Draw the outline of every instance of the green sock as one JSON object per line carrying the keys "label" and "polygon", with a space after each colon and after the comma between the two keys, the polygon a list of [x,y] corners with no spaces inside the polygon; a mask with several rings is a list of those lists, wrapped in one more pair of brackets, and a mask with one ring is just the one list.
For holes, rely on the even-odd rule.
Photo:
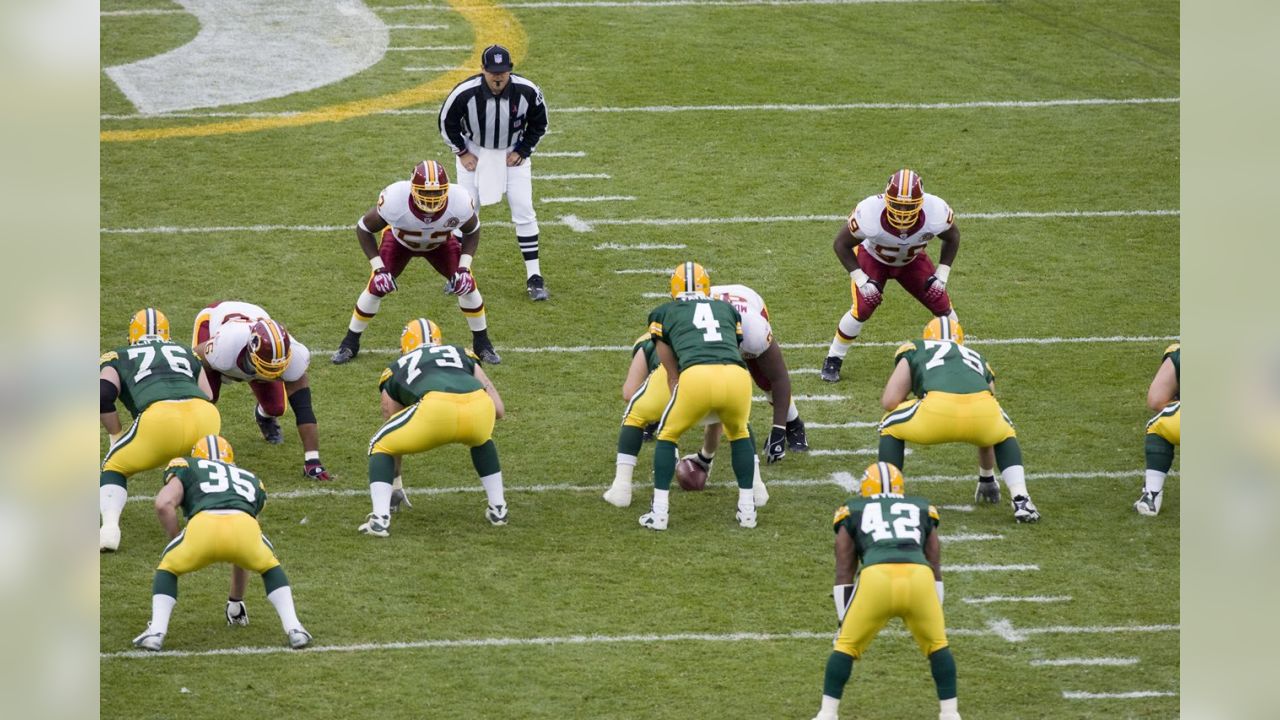
{"label": "green sock", "polygon": [[369,469],[368,471],[370,484],[381,482],[390,485],[393,483],[395,476],[395,462],[392,455],[380,453],[374,453],[369,456]]}
{"label": "green sock", "polygon": [[878,461],[891,463],[902,470],[905,456],[905,441],[883,433],[880,437],[878,456]]}
{"label": "green sock", "polygon": [[823,695],[841,700],[844,688],[850,678],[854,662],[854,657],[839,651],[833,651],[829,657],[826,667],[824,678]]}
{"label": "green sock", "polygon": [[1153,433],[1147,433],[1145,441],[1146,469],[1167,473],[1171,468],[1174,455],[1174,446],[1162,437]]}
{"label": "green sock", "polygon": [[654,488],[660,490],[669,490],[675,470],[677,446],[673,441],[657,440],[655,446],[653,467],[654,477]]}
{"label": "green sock", "polygon": [[1019,443],[1015,437],[1011,437],[994,445],[994,450],[997,464],[999,468],[1003,469],[1023,464],[1022,456]]}
{"label": "green sock", "polygon": [[177,576],[168,571],[162,570],[157,570],[154,576],[152,594],[162,594],[172,597],[176,599],[178,591],[178,585]]}
{"label": "green sock", "polygon": [[631,426],[623,425],[619,433],[618,444],[618,453],[633,456],[638,456],[643,444],[643,429]]}
{"label": "green sock", "polygon": [[737,482],[740,489],[749,489],[753,486],[755,462],[755,448],[750,436],[731,442],[731,452],[732,464]]}
{"label": "green sock", "polygon": [[929,655],[931,672],[937,689],[938,700],[945,700],[957,697],[957,674],[956,665],[949,647],[945,647]]}
{"label": "green sock", "polygon": [[470,449],[473,464],[479,476],[483,478],[500,472],[500,465],[495,443],[491,439],[482,445]]}
{"label": "green sock", "polygon": [[262,574],[266,594],[269,595],[276,590],[289,585],[286,575],[281,566],[278,565]]}
{"label": "green sock", "polygon": [[127,481],[125,476],[119,472],[105,470],[100,473],[100,486],[112,485],[116,485],[127,488]]}

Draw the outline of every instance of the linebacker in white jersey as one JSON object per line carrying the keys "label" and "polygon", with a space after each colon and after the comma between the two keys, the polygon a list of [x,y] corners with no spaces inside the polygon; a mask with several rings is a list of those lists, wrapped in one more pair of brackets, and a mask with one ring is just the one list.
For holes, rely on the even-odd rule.
{"label": "linebacker in white jersey", "polygon": [[[869,197],[859,202],[834,239],[834,252],[850,275],[853,303],[849,312],[842,316],[821,371],[821,380],[838,382],[843,361],[851,344],[882,300],[882,292],[889,279],[894,279],[936,316],[947,316],[954,322],[959,322],[946,290],[949,273],[959,248],[960,236],[952,209],[940,197],[923,192],[920,176],[910,169],[902,169],[892,175],[883,194]],[[936,267],[925,251],[927,244],[935,236],[943,242],[939,263]]]}
{"label": "linebacker in white jersey", "polygon": [[409,181],[394,182],[380,193],[378,203],[357,222],[356,236],[373,269],[366,287],[359,295],[345,337],[331,359],[334,364],[345,363],[358,355],[361,335],[379,309],[383,297],[397,289],[397,279],[413,257],[424,257],[440,275],[446,278],[445,292],[455,295],[472,332],[474,353],[484,362],[496,364],[501,361],[488,337],[484,303],[471,271],[471,265],[478,247],[480,226],[474,198],[464,187],[450,184],[444,167],[433,159],[416,165]]}
{"label": "linebacker in white jersey", "polygon": [[265,440],[272,444],[283,444],[283,434],[277,418],[284,415],[286,398],[294,413],[298,431],[304,450],[304,476],[321,481],[332,479],[320,460],[317,420],[312,406],[308,372],[310,357],[309,349],[295,338],[262,307],[243,301],[221,301],[209,305],[197,315],[193,332],[192,347],[205,366],[214,404],[218,402],[222,381],[247,382],[257,401],[254,416]]}

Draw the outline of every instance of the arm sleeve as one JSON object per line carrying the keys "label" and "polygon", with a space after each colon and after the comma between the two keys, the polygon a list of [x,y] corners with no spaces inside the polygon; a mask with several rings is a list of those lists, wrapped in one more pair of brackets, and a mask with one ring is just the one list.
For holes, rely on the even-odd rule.
{"label": "arm sleeve", "polygon": [[115,401],[119,394],[119,390],[115,384],[105,379],[100,379],[100,414],[105,414],[115,411]]}

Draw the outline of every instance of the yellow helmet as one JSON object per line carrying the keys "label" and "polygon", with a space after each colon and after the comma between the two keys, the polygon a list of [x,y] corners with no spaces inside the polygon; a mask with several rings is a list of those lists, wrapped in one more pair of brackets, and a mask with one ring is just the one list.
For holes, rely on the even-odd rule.
{"label": "yellow helmet", "polygon": [[228,441],[220,435],[211,434],[203,437],[192,447],[191,455],[194,457],[230,463],[234,463],[234,452]]}
{"label": "yellow helmet", "polygon": [[923,338],[927,340],[935,340],[950,341],[959,344],[964,344],[964,331],[958,322],[951,321],[948,316],[939,316],[931,320],[925,327],[923,331]]}
{"label": "yellow helmet", "polygon": [[135,344],[146,338],[158,337],[166,341],[170,340],[170,324],[164,313],[154,308],[144,308],[133,315],[130,321],[128,331],[128,339],[130,344]]}
{"label": "yellow helmet", "polygon": [[675,268],[671,278],[671,298],[690,297],[698,295],[709,296],[711,284],[708,274],[700,264],[690,261],[686,261]]}
{"label": "yellow helmet", "polygon": [[402,354],[406,354],[424,345],[438,346],[443,342],[440,328],[433,322],[425,318],[418,318],[407,324],[402,332],[400,344]]}
{"label": "yellow helmet", "polygon": [[900,471],[895,465],[885,462],[878,462],[870,465],[865,471],[860,484],[860,495],[864,497],[886,493],[904,495],[904,478]]}

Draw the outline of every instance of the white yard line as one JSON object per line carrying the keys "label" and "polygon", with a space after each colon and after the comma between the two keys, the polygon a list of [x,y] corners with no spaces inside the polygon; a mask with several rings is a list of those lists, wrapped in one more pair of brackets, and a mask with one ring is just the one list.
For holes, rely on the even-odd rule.
{"label": "white yard line", "polygon": [[[688,248],[686,244],[651,244],[641,243],[633,244],[604,243],[595,245],[592,249],[597,251],[606,250],[679,250]],[[669,294],[663,293],[654,294],[645,292],[644,296],[669,297]]]}
{"label": "white yard line", "polygon": [[954,572],[1018,572],[1037,571],[1040,569],[1038,565],[1032,564],[962,564],[956,565],[944,566],[947,571]]}
{"label": "white yard line", "polygon": [[1072,600],[1071,596],[1006,596],[997,595],[993,596],[988,596],[972,598],[962,598],[963,603],[974,605],[997,603],[1045,603],[1068,602]]}
{"label": "white yard line", "polygon": [[614,201],[632,201],[636,200],[636,196],[620,195],[607,195],[604,196],[564,197],[548,197],[540,198],[539,202],[551,204],[558,203],[584,203]]}
{"label": "white yard line", "polygon": [[810,450],[807,454],[815,456],[870,456],[878,454],[878,448],[862,448],[858,449],[818,449]]}
{"label": "white yard line", "polygon": [[450,26],[446,24],[390,24],[385,26],[392,30],[447,30]]}
{"label": "white yard line", "polygon": [[1030,666],[1044,667],[1085,666],[1131,666],[1139,663],[1139,658],[1133,657],[1099,657],[1097,658],[1070,658],[1030,660]]}
{"label": "white yard line", "polygon": [[[1071,107],[1086,107],[1179,104],[1180,97],[1138,97],[1134,98],[1076,98],[1033,100],[985,100],[958,102],[912,103],[904,102],[861,102],[826,104],[744,104],[611,107],[584,107],[556,108],[555,113],[586,114],[669,113],[692,112],[820,112],[862,110],[911,110],[1036,109]],[[128,120],[178,118],[253,117],[271,117],[295,115],[299,110],[262,113],[200,113],[144,115],[140,113],[128,114],[100,114],[99,120]],[[439,107],[383,110],[374,114],[397,115],[438,115]],[[120,11],[116,14],[128,14],[136,11]]]}
{"label": "white yard line", "polygon": [[439,66],[414,66],[402,67],[402,72],[413,72],[417,73],[428,72],[450,72],[450,71],[466,69],[455,65],[441,65]]}
{"label": "white yard line", "polygon": [[[870,428],[879,426],[879,421],[852,421],[843,423],[829,423],[807,422],[805,424],[806,428],[813,429],[836,429],[859,428]],[[797,369],[790,369],[791,374],[797,374]],[[818,370],[813,369],[815,373]]]}
{"label": "white yard line", "polygon": [[[456,51],[471,50],[470,46],[464,45],[439,45],[435,46],[388,47],[387,52],[435,51]],[[377,10],[380,8],[373,8]]]}
{"label": "white yard line", "polygon": [[[848,395],[827,394],[817,395],[801,395],[792,395],[793,400],[799,402],[836,402],[851,401],[852,397]],[[768,399],[764,396],[752,396],[753,402],[766,402]]]}
{"label": "white yard line", "polygon": [[1003,540],[1004,536],[1000,534],[982,533],[959,533],[949,534],[943,533],[939,535],[940,543],[970,542],[996,540]]}
{"label": "white yard line", "polygon": [[954,512],[973,512],[976,508],[972,505],[943,505],[939,507],[943,510]]}
{"label": "white yard line", "polygon": [[151,16],[170,15],[182,14],[189,15],[190,13],[183,9],[144,9],[104,11],[99,12],[101,17]]}
{"label": "white yard line", "polygon": [[[99,653],[100,659],[140,659],[256,655],[297,653],[301,655],[330,652],[356,652],[413,649],[441,649],[638,643],[643,644],[678,642],[760,642],[806,640],[831,640],[831,630],[769,633],[748,632],[716,634],[710,633],[639,634],[629,635],[578,635],[539,637],[503,637],[447,639],[337,645],[317,645],[302,651],[294,651],[282,645],[255,647],[240,647],[198,651],[184,650],[169,650],[158,652],[135,650]],[[968,637],[1009,637],[989,627],[984,629],[972,628],[947,628],[948,635]],[[1152,626],[1113,626],[1079,629],[1097,633],[1120,634],[1131,632],[1150,632]],[[1018,635],[1039,635],[1042,628],[1014,629],[1010,626],[1002,626],[1002,632]],[[905,629],[889,628],[881,634],[905,637]],[[1160,626],[1164,629],[1176,630],[1178,626]]]}
{"label": "white yard line", "polygon": [[624,275],[638,274],[643,275],[669,275],[673,271],[669,268],[632,268],[628,269],[618,269],[613,271],[615,274]]}
{"label": "white yard line", "polygon": [[[602,0],[598,1],[584,0],[531,0],[499,3],[499,7],[518,9],[555,9],[570,8],[574,9],[611,8],[633,9],[695,7],[809,6],[881,4],[903,4],[957,2],[972,2],[976,0]],[[415,4],[409,5],[378,7],[371,8],[379,12],[451,10],[456,9],[448,5],[435,4]],[[467,8],[472,6],[461,4],[457,8]],[[489,6],[475,6],[485,8]]]}
{"label": "white yard line", "polygon": [[[560,222],[575,232],[583,233],[591,231],[591,226],[584,222],[579,220],[576,216],[572,215],[561,216]],[[492,225],[494,223],[488,223]]]}
{"label": "white yard line", "polygon": [[539,158],[561,158],[565,157],[574,158],[581,158],[586,156],[585,151],[538,151],[536,157]]}
{"label": "white yard line", "polygon": [[611,179],[610,174],[600,173],[565,173],[559,174],[534,175],[532,179],[541,180],[567,180],[590,179]]}
{"label": "white yard line", "polygon": [[1079,700],[1102,699],[1138,699],[1160,697],[1176,697],[1178,693],[1159,691],[1137,691],[1113,693],[1096,693],[1080,691],[1062,691],[1063,699]]}

